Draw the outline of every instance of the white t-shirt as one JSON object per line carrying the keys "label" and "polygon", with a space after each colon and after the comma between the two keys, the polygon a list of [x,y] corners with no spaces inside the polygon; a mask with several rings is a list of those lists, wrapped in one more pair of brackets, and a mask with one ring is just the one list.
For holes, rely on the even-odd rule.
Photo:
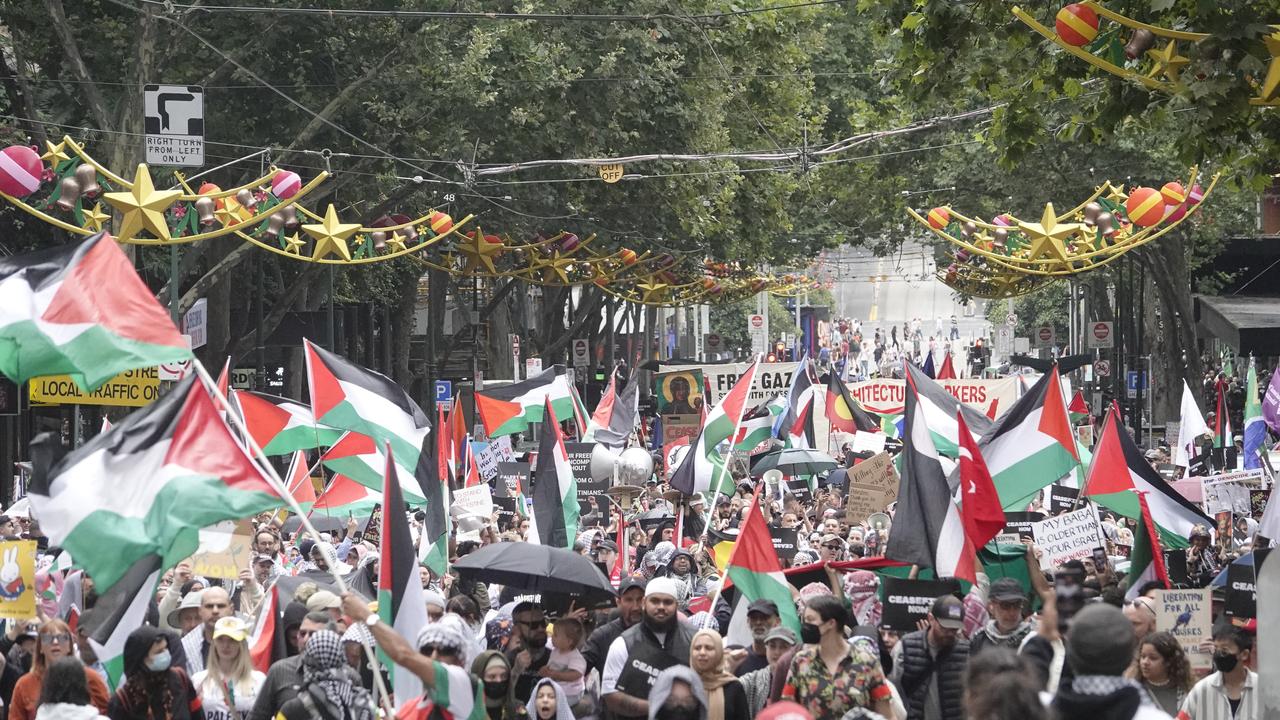
{"label": "white t-shirt", "polygon": [[576,704],[581,698],[585,688],[584,679],[587,668],[584,656],[577,649],[566,652],[562,652],[552,647],[547,665],[549,669],[556,671],[572,670],[583,674],[577,681],[565,682],[557,681],[563,690],[570,705]]}
{"label": "white t-shirt", "polygon": [[210,681],[206,682],[208,671],[203,669],[192,677],[192,682],[201,699],[206,720],[246,720],[265,681],[265,674],[256,670],[252,671],[248,682],[235,685],[231,690],[238,717],[233,717],[221,684]]}

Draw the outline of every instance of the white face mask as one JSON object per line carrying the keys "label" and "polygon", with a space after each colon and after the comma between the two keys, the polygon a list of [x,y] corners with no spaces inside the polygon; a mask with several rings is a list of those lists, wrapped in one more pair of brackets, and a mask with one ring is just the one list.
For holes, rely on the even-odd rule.
{"label": "white face mask", "polygon": [[169,669],[171,662],[171,655],[167,649],[148,659],[145,664],[148,669],[153,672],[163,672]]}

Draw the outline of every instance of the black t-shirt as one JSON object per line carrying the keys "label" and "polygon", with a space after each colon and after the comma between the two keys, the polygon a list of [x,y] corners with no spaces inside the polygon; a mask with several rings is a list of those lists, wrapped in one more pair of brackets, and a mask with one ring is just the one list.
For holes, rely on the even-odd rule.
{"label": "black t-shirt", "polygon": [[768,662],[765,655],[756,653],[753,647],[748,647],[746,657],[735,672],[736,676],[741,677],[750,672],[768,667]]}
{"label": "black t-shirt", "polygon": [[[520,674],[512,678],[516,698],[530,698],[534,687],[541,678],[539,671],[549,662],[550,651],[544,648],[540,656],[531,657],[530,665]],[[515,659],[519,652],[507,652],[506,656],[509,663],[514,667]]]}

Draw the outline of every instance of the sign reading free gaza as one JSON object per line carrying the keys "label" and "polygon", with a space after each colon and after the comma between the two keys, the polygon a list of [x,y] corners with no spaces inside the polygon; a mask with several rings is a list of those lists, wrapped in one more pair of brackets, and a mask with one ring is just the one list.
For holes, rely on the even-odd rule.
{"label": "sign reading free gaza", "polygon": [[91,393],[84,393],[69,375],[57,375],[32,378],[29,382],[29,399],[34,404],[70,404],[143,407],[159,398],[159,379],[156,367],[148,367],[125,372],[111,378]]}

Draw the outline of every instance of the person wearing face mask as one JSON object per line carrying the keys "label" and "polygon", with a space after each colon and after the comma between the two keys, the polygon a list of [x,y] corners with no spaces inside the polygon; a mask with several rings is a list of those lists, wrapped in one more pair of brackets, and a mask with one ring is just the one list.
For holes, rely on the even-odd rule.
{"label": "person wearing face mask", "polygon": [[936,599],[927,618],[928,628],[904,635],[893,651],[893,681],[901,693],[907,707],[909,720],[961,720],[964,716],[964,675],[969,656],[969,642],[961,636],[965,611],[962,600],[947,594]]}
{"label": "person wearing face mask", "polygon": [[688,665],[693,631],[677,619],[676,601],[677,591],[675,582],[668,578],[654,578],[646,584],[642,621],[623,632],[609,647],[601,680],[600,693],[607,710],[616,718],[641,718],[651,714],[652,704],[650,692],[659,672],[674,665]]}
{"label": "person wearing face mask", "polygon": [[522,716],[524,709],[518,703],[513,701],[510,695],[510,667],[502,652],[495,650],[488,650],[481,653],[472,664],[471,673],[482,680],[486,716],[491,720],[508,720]]}
{"label": "person wearing face mask", "polygon": [[683,665],[675,665],[660,672],[655,679],[649,699],[648,720],[707,720],[707,699],[705,690],[699,677],[690,667]]}
{"label": "person wearing face mask", "polygon": [[831,595],[819,595],[808,599],[801,617],[801,640],[806,646],[797,651],[790,661],[781,697],[804,705],[814,717],[839,717],[856,708],[869,708],[886,717],[891,717],[891,690],[885,679],[877,649],[870,639],[860,636],[847,640],[844,634],[847,614],[842,602]]}
{"label": "person wearing face mask", "polygon": [[1214,646],[1213,663],[1216,671],[1197,682],[1184,702],[1177,716],[1177,720],[1262,720],[1263,716],[1259,705],[1258,675],[1247,667],[1253,656],[1254,637],[1244,630],[1231,624],[1230,619],[1223,617],[1216,625],[1212,637]]}
{"label": "person wearing face mask", "polygon": [[107,715],[113,720],[205,720],[200,698],[184,669],[173,665],[167,639],[155,628],[145,625],[133,631],[126,640],[123,652],[125,683],[111,698]]}

